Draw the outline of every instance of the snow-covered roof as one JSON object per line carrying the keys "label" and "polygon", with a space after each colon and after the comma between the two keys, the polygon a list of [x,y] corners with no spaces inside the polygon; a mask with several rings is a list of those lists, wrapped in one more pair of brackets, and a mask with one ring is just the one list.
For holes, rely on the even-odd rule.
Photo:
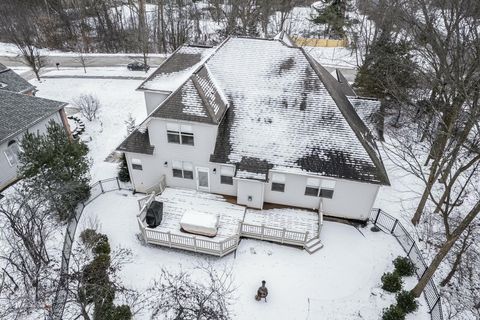
{"label": "snow-covered roof", "polygon": [[12,138],[28,129],[42,120],[61,110],[67,103],[27,95],[4,90],[0,90],[0,144]]}
{"label": "snow-covered roof", "polygon": [[160,67],[141,84],[138,88],[138,90],[152,91],[165,91],[170,92],[174,91],[189,78],[198,67],[212,54],[214,50],[212,47],[191,45],[184,45],[179,48],[167,59],[162,63]]}
{"label": "snow-covered roof", "polygon": [[0,90],[9,91],[19,93],[24,93],[35,90],[35,87],[12,70],[4,65],[0,63]]}
{"label": "snow-covered roof", "polygon": [[283,41],[285,44],[289,46],[294,47],[296,46],[296,44],[293,40],[285,31],[282,31],[278,33],[273,39]]}
{"label": "snow-covered roof", "polygon": [[[214,154],[210,157],[212,162],[237,164],[237,177],[250,175],[266,177],[265,169],[255,171],[255,163],[267,164],[266,170],[274,168],[291,168],[333,177],[376,183],[388,184],[388,179],[373,138],[368,129],[356,113],[339,82],[301,48],[289,46],[282,41],[273,39],[231,38],[220,45],[203,64],[183,85],[155,110],[152,116],[215,123],[220,121]],[[213,94],[218,101],[228,103],[214,119],[211,114]],[[200,85],[202,74],[206,74],[210,80],[208,87]]]}

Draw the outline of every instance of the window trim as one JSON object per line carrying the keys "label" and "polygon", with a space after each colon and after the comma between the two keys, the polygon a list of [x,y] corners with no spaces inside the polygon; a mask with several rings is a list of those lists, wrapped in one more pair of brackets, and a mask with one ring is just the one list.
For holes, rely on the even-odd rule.
{"label": "window trim", "polygon": [[184,179],[193,180],[194,178],[194,167],[192,162],[187,161],[183,161],[173,160],[172,163],[172,176],[175,178],[180,178]]}
{"label": "window trim", "polygon": [[186,145],[195,146],[195,139],[192,125],[183,124],[181,125],[177,123],[166,123],[167,135],[167,143]]}
{"label": "window trim", "polygon": [[5,156],[10,167],[13,167],[18,165],[19,161],[19,155],[21,151],[21,148],[17,140],[12,140],[8,142],[7,147],[4,151]]}
{"label": "window trim", "polygon": [[285,186],[286,178],[285,174],[279,173],[272,173],[272,175],[271,182],[272,180],[271,187],[271,191],[280,192],[285,192]]}
{"label": "window trim", "polygon": [[143,167],[142,162],[140,159],[135,158],[131,158],[131,164],[132,170],[136,170],[143,171]]}
{"label": "window trim", "polygon": [[304,195],[309,196],[313,196],[317,197],[319,194],[320,190],[321,180],[317,178],[313,178],[307,177],[306,182],[305,190]]}
{"label": "window trim", "polygon": [[335,193],[336,181],[334,180],[324,179],[326,180],[322,180],[319,195],[319,197],[327,199],[333,199]]}
{"label": "window trim", "polygon": [[222,184],[229,185],[233,185],[233,178],[235,175],[235,167],[233,166],[225,165],[221,165],[220,170],[220,183]]}

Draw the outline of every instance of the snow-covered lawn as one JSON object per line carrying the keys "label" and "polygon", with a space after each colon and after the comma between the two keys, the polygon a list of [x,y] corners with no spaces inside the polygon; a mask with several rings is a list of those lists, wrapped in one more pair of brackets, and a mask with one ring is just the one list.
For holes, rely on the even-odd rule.
{"label": "snow-covered lawn", "polygon": [[83,76],[87,77],[91,76],[100,77],[141,77],[145,78],[155,71],[156,67],[151,67],[148,72],[140,71],[132,71],[128,70],[126,66],[110,67],[89,67],[87,64],[86,70],[87,72],[85,74],[83,67],[62,67],[58,69],[47,69],[44,75],[48,77],[51,76]]}
{"label": "snow-covered lawn", "polygon": [[[97,221],[100,231],[108,235],[112,248],[128,248],[133,252],[132,262],[126,265],[120,273],[124,285],[144,291],[160,275],[161,269],[165,268],[172,272],[182,270],[191,272],[195,278],[195,267],[200,262],[208,260],[217,268],[232,267],[235,278],[236,298],[233,307],[234,319],[343,319],[378,319],[382,309],[394,301],[394,295],[386,294],[380,287],[380,278],[383,273],[393,269],[391,261],[398,255],[403,255],[403,251],[392,236],[381,232],[373,233],[367,228],[357,230],[351,226],[326,221],[322,233],[323,249],[312,255],[300,249],[254,240],[242,240],[236,254],[231,254],[223,258],[216,258],[155,246],[145,246],[139,239],[139,233],[136,217],[138,210],[137,200],[142,196],[123,191],[118,191],[102,195],[87,206],[82,217],[77,235],[93,221]],[[270,292],[267,303],[254,301],[254,295],[262,280],[266,280]],[[423,305],[417,313],[409,315],[407,319],[429,319]],[[148,309],[142,314],[135,319],[148,319]],[[406,287],[413,285],[414,279],[408,279]]]}
{"label": "snow-covered lawn", "polygon": [[117,164],[104,161],[111,152],[120,144],[127,134],[125,121],[130,113],[136,120],[137,126],[146,116],[146,111],[143,93],[135,91],[142,80],[86,79],[69,78],[65,79],[44,79],[40,82],[34,80],[30,82],[38,88],[37,96],[72,103],[82,94],[95,94],[101,102],[101,108],[98,113],[98,118],[92,122],[82,119],[86,125],[86,129],[80,139],[86,141],[90,149],[89,155],[92,159],[92,166],[91,171],[92,181],[116,176]]}

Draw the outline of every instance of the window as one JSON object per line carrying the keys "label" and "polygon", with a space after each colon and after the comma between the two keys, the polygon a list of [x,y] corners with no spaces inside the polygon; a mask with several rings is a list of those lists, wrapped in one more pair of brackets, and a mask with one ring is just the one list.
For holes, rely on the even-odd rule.
{"label": "window", "polygon": [[319,196],[323,198],[333,199],[334,190],[336,182],[333,180],[322,180],[320,192]]}
{"label": "window", "polygon": [[233,185],[233,178],[235,170],[233,166],[221,166],[220,173],[220,179],[221,184],[224,184]]}
{"label": "window", "polygon": [[319,195],[320,185],[320,179],[312,178],[307,178],[306,186],[305,191],[305,195],[310,196],[315,196],[315,197]]}
{"label": "window", "polygon": [[132,169],[135,170],[143,170],[142,164],[140,159],[137,159],[133,158],[131,159]]}
{"label": "window", "polygon": [[194,139],[193,130],[192,126],[188,125],[180,125],[173,123],[167,123],[167,141],[170,143],[182,144],[187,145],[194,145]]}
{"label": "window", "polygon": [[189,125],[181,125],[181,143],[187,145],[194,145],[194,141],[193,130],[191,126]]}
{"label": "window", "polygon": [[173,176],[178,178],[193,179],[193,165],[191,162],[173,161],[172,164],[173,172]]}
{"label": "window", "polygon": [[180,125],[176,124],[167,123],[167,139],[169,143],[175,143],[180,144],[180,139],[179,126]]}
{"label": "window", "polygon": [[8,143],[7,148],[4,152],[8,162],[12,167],[18,164],[18,162],[20,151],[20,147],[18,143],[14,140],[13,140]]}
{"label": "window", "polygon": [[273,173],[272,176],[272,186],[271,190],[273,191],[284,192],[285,190],[285,175],[276,173]]}

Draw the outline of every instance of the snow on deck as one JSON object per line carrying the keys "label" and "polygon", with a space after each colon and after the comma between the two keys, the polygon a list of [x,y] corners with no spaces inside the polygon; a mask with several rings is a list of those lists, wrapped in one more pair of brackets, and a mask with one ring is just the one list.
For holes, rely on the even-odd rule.
{"label": "snow on deck", "polygon": [[235,235],[238,233],[239,222],[243,220],[245,211],[244,207],[227,202],[223,196],[188,189],[172,188],[168,188],[159,196],[155,200],[164,202],[163,217],[161,224],[155,230],[166,232],[170,231],[173,234],[178,234],[190,236],[193,234],[182,232],[180,229],[180,221],[184,213],[188,211],[194,211],[216,215],[220,215],[220,219],[217,236],[210,238],[196,235],[196,237],[218,242]]}
{"label": "snow on deck", "polygon": [[284,228],[291,231],[304,232],[308,231],[308,240],[318,236],[318,219],[319,217],[317,212],[291,208],[283,208],[281,209],[273,209],[263,210],[247,209],[244,221],[245,224],[260,225],[264,225],[271,228],[283,229]]}

